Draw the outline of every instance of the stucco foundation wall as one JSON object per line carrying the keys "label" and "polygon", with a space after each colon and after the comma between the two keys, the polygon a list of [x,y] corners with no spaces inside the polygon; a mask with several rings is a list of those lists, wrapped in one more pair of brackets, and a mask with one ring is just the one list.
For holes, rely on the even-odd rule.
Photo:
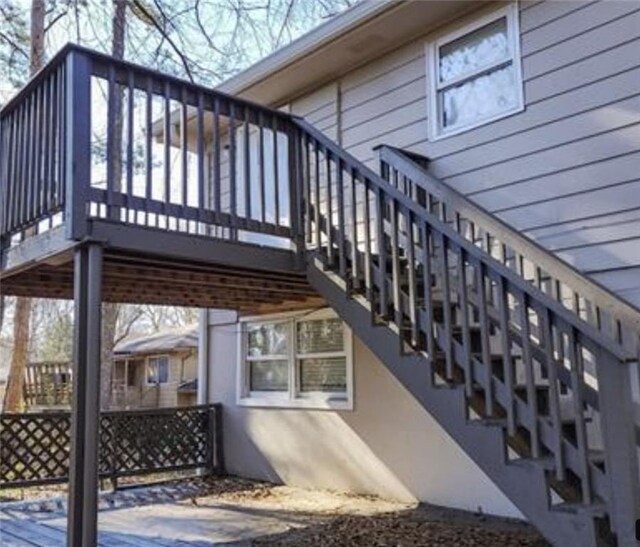
{"label": "stucco foundation wall", "polygon": [[247,408],[236,405],[238,327],[233,312],[211,312],[209,331],[210,400],[222,403],[224,410],[224,446],[227,469],[232,474],[304,487],[312,487],[378,495],[401,500],[419,500],[435,504],[499,515],[521,517],[520,513],[487,477],[358,339],[354,339],[354,411],[318,411],[268,408]]}

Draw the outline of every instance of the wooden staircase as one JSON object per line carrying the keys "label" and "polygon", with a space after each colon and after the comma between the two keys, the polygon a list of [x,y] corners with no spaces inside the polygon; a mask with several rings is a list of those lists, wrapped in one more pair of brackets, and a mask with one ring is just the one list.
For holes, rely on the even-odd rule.
{"label": "wooden staircase", "polygon": [[[304,193],[308,275],[311,284],[392,373],[553,545],[636,545],[634,523],[638,507],[636,440],[638,431],[631,412],[633,406],[629,378],[634,352],[602,328],[596,328],[525,276],[494,257],[490,235],[462,229],[465,219],[450,213],[451,201],[436,198],[407,175],[384,161],[379,177],[303,122],[298,122],[304,132],[300,171]],[[399,165],[410,162],[415,172],[426,168],[405,155]],[[617,415],[613,427],[609,412]]]}

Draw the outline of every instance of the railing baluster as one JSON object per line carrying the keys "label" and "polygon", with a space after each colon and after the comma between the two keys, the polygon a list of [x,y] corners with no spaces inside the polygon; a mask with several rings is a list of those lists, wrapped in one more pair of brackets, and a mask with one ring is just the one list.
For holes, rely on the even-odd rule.
{"label": "railing baluster", "polygon": [[562,436],[562,424],[560,404],[558,384],[558,364],[554,355],[553,322],[552,315],[549,309],[542,307],[537,311],[542,319],[542,339],[545,357],[545,361],[549,384],[549,410],[554,432],[554,446],[553,453],[555,461],[555,473],[557,480],[564,481],[566,477]]}
{"label": "railing baluster", "polygon": [[369,182],[366,177],[362,179],[363,184],[364,204],[364,212],[363,216],[364,226],[364,270],[366,297],[373,310],[373,288],[372,277],[371,224],[370,197]]}
{"label": "railing baluster", "polygon": [[418,315],[417,310],[417,285],[416,276],[417,264],[415,258],[414,216],[410,209],[405,212],[407,239],[407,263],[408,285],[409,309],[409,315],[411,334],[411,344],[414,348],[418,347],[420,343]]}
{"label": "railing baluster", "polygon": [[[201,223],[205,205],[205,139],[206,137],[204,125],[204,96],[201,90],[197,95],[197,133],[198,137],[197,148],[197,172],[198,218]],[[208,187],[210,192],[213,182],[210,178]],[[207,205],[210,206],[211,200],[207,198]]]}
{"label": "railing baluster", "polygon": [[237,236],[235,229],[237,225],[237,214],[236,191],[237,178],[236,163],[236,131],[235,108],[234,103],[232,100],[229,105],[229,175],[230,187],[229,191],[230,199],[230,208],[232,231],[232,239]]}
{"label": "railing baluster", "polygon": [[423,269],[423,294],[425,314],[425,323],[423,327],[426,335],[426,344],[430,362],[433,363],[435,359],[435,351],[434,328],[435,319],[433,302],[432,285],[432,267],[431,269],[432,259],[431,246],[430,242],[432,238],[431,233],[431,227],[428,223],[423,221],[421,227],[422,241],[421,257]]}
{"label": "railing baluster", "polygon": [[[34,92],[33,121],[32,130],[33,146],[32,148],[34,156],[32,160],[34,164],[34,168],[32,180],[32,185],[34,188],[32,199],[30,219],[39,218],[42,213],[42,196],[43,190],[42,167],[42,141],[40,132],[43,127],[43,87],[39,86]],[[34,230],[38,227],[35,224]]]}
{"label": "railing baluster", "polygon": [[507,397],[507,430],[510,436],[515,435],[517,429],[515,416],[514,397],[515,384],[514,377],[513,359],[511,345],[510,321],[509,316],[509,300],[508,291],[505,279],[502,275],[497,275],[498,302],[499,306],[499,320],[501,335],[501,345],[504,377]]}
{"label": "railing baluster", "polygon": [[7,186],[9,183],[9,179],[7,172],[10,163],[8,156],[8,141],[9,137],[7,129],[8,124],[6,120],[0,119],[0,255],[6,245],[6,240],[4,235],[7,231],[7,226],[6,222],[8,205],[7,194]]}
{"label": "railing baluster", "polygon": [[3,134],[5,141],[4,169],[5,175],[4,184],[2,184],[2,201],[0,205],[3,211],[1,228],[2,240],[0,244],[3,247],[9,243],[9,234],[13,225],[13,210],[15,205],[13,196],[15,159],[14,152],[17,140],[15,132],[15,111],[13,111],[4,122]]}
{"label": "railing baluster", "polygon": [[463,351],[464,351],[464,372],[465,390],[467,397],[471,397],[473,393],[474,381],[471,340],[469,317],[468,290],[466,264],[467,257],[464,249],[460,247],[457,252],[458,272],[458,299],[460,311],[460,321]]}
{"label": "railing baluster", "polygon": [[[393,307],[394,311],[394,320],[398,328],[399,332],[400,347],[402,352],[404,346],[403,337],[404,318],[403,313],[401,297],[401,290],[399,246],[399,218],[398,205],[395,199],[390,199],[389,207],[390,223],[390,229],[392,270],[391,274]],[[385,283],[386,273],[383,277],[383,283]]]}
{"label": "railing baluster", "polygon": [[258,152],[258,176],[259,184],[260,206],[260,219],[263,226],[266,222],[266,197],[265,174],[265,160],[264,149],[265,145],[264,132],[264,119],[262,111],[260,111],[258,117],[258,129],[259,133]]}
{"label": "railing baluster", "polygon": [[384,321],[388,318],[387,274],[387,253],[384,224],[386,205],[385,194],[382,189],[378,187],[375,192],[376,200],[376,238],[378,254],[379,270],[379,296],[380,300],[379,305],[379,314]]}
{"label": "railing baluster", "polygon": [[336,181],[337,189],[337,205],[338,209],[337,213],[338,219],[338,233],[339,273],[341,278],[346,280],[347,270],[347,265],[345,243],[346,232],[345,221],[344,179],[343,172],[343,161],[337,157],[335,162],[337,179]]}
{"label": "railing baluster", "polygon": [[305,225],[306,245],[312,244],[313,235],[312,228],[312,183],[311,160],[311,143],[309,135],[305,134],[304,139],[305,169],[304,173],[305,187],[305,212],[306,216]]}
{"label": "railing baluster", "polygon": [[[134,192],[133,184],[134,174],[134,112],[135,108],[134,95],[135,88],[134,83],[134,76],[133,71],[129,70],[127,74],[127,153],[126,194],[127,202],[129,202]],[[127,219],[128,221],[128,212]]]}
{"label": "railing baluster", "polygon": [[529,313],[529,299],[526,293],[519,291],[517,294],[517,298],[519,310],[520,330],[522,349],[522,356],[524,364],[528,411],[531,424],[530,432],[531,448],[533,457],[537,459],[540,455],[540,446],[538,430],[538,415],[537,392],[535,375],[533,365],[533,360],[531,346],[531,339]]}
{"label": "railing baluster", "polygon": [[20,125],[19,125],[21,133],[20,136],[19,187],[18,194],[18,205],[17,226],[23,230],[26,214],[26,207],[28,176],[28,165],[29,161],[28,154],[28,115],[29,99],[21,107]]}
{"label": "railing baluster", "polygon": [[53,75],[50,75],[43,84],[44,88],[44,104],[43,123],[44,127],[43,136],[43,179],[44,183],[43,202],[43,213],[49,217],[49,227],[51,227],[51,212],[55,207],[53,199],[53,186],[51,178],[52,170],[52,165],[51,161],[53,156],[54,143],[52,141],[52,114],[53,110],[52,83]]}
{"label": "railing baluster", "polygon": [[65,172],[66,166],[65,159],[67,155],[67,130],[63,121],[66,120],[67,112],[66,94],[70,93],[67,85],[66,76],[68,68],[66,64],[59,69],[58,86],[59,86],[58,95],[59,106],[58,125],[58,161],[57,184],[57,194],[61,205],[65,203],[66,199],[65,185]]}
{"label": "railing baluster", "polygon": [[153,83],[151,78],[147,77],[146,82],[146,96],[145,129],[145,189],[144,193],[146,209],[145,212],[145,224],[149,225],[149,211],[148,206],[152,197],[153,181]]}
{"label": "railing baluster", "polygon": [[[213,101],[213,205],[216,221],[221,211],[221,171],[220,167],[221,159],[221,143],[220,120],[220,100],[216,97]],[[231,171],[231,162],[229,168]]]}
{"label": "railing baluster", "polygon": [[449,261],[448,240],[440,231],[437,235],[440,248],[440,267],[442,299],[445,337],[444,346],[445,358],[446,360],[445,365],[446,379],[450,381],[453,380],[454,373],[453,350],[453,339],[451,299],[449,274],[450,276]]}
{"label": "railing baluster", "polygon": [[[278,227],[281,223],[280,216],[280,194],[279,171],[278,133],[278,119],[274,114],[272,121],[273,154],[273,170],[274,180],[275,202],[275,222]],[[315,214],[319,215],[318,210]],[[317,149],[316,151],[316,159],[317,157]]]}
{"label": "railing baluster", "polygon": [[480,331],[482,360],[485,367],[485,411],[489,417],[493,414],[494,399],[493,386],[493,365],[491,357],[490,336],[490,321],[487,308],[486,277],[485,264],[480,260],[476,260],[475,264],[478,310]]}
{"label": "railing baluster", "polygon": [[360,290],[360,277],[359,253],[358,244],[358,212],[357,189],[357,181],[354,170],[352,167],[349,171],[350,197],[352,210],[351,213],[351,232],[352,236],[351,247],[351,253],[352,257],[351,266],[351,288],[355,290]]}
{"label": "railing baluster", "polygon": [[33,113],[34,97],[31,95],[27,104],[25,136],[25,159],[24,168],[26,175],[24,179],[24,184],[23,188],[24,194],[22,223],[23,225],[23,240],[26,235],[24,231],[29,218],[31,218],[32,193],[33,189],[32,183],[33,179]]}
{"label": "railing baluster", "polygon": [[[109,65],[107,85],[108,85],[107,96],[107,129],[106,166],[107,211],[107,217],[112,220],[120,220],[116,215],[116,209],[114,206],[115,177],[116,161],[115,151],[116,129],[116,119],[121,112],[116,112],[116,94],[115,69],[113,65]],[[118,158],[121,158],[121,151],[118,151]]]}
{"label": "railing baluster", "polygon": [[333,202],[332,195],[331,158],[330,152],[325,149],[324,152],[325,156],[326,176],[326,225],[327,247],[327,258],[326,262],[328,267],[332,267],[334,263],[333,248]]}
{"label": "railing baluster", "polygon": [[589,449],[587,437],[584,411],[583,392],[583,388],[584,384],[582,347],[580,346],[578,336],[574,327],[568,326],[568,333],[571,388],[578,455],[579,459],[582,499],[583,503],[588,504],[592,503],[592,498],[591,479],[589,465]]}
{"label": "railing baluster", "polygon": [[[171,87],[168,81],[164,84],[164,190],[163,199],[166,208],[170,204],[171,198],[171,141],[172,137],[171,124]],[[166,228],[169,228],[169,220],[167,210],[165,209],[165,216]]]}
{"label": "railing baluster", "polygon": [[187,98],[187,92],[185,87],[182,87],[181,94],[181,147],[181,178],[182,180],[181,203],[184,208],[188,205],[188,121]]}
{"label": "railing baluster", "polygon": [[246,219],[252,219],[251,186],[251,143],[250,145],[251,130],[249,120],[249,107],[244,107],[243,135],[244,152],[243,154],[244,166],[244,215]]}
{"label": "railing baluster", "polygon": [[321,252],[322,232],[321,198],[320,183],[320,162],[319,143],[314,140],[315,172],[315,181],[314,188],[315,192],[314,207],[315,228],[316,234],[315,241],[316,251]]}

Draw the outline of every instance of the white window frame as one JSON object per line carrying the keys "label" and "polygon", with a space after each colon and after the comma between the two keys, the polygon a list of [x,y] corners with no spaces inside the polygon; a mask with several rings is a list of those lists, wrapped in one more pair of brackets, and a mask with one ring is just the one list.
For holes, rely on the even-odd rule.
{"label": "white window frame", "polygon": [[[146,357],[145,364],[144,377],[146,386],[161,386],[166,385],[170,383],[171,369],[171,360],[169,354],[159,354],[155,355],[150,355]],[[149,373],[148,375],[151,359],[159,359],[162,358],[167,358],[167,382],[149,382]],[[159,379],[159,373],[158,376]]]}
{"label": "white window frame", "polygon": [[[237,392],[236,403],[241,406],[333,410],[353,410],[353,339],[351,330],[343,322],[344,351],[312,354],[301,354],[296,349],[296,323],[304,321],[338,318],[331,308],[322,310],[301,312],[294,315],[290,313],[266,315],[241,318],[238,323],[238,357]],[[246,359],[248,338],[246,328],[247,324],[283,322],[289,324],[288,337],[288,365],[289,379],[287,391],[251,391],[249,363],[256,359]],[[346,356],[346,392],[301,392],[299,386],[299,369],[298,362],[300,358],[343,356]]]}
{"label": "white window frame", "polygon": [[[429,140],[435,141],[462,133],[523,111],[524,107],[524,94],[522,76],[520,45],[519,12],[517,2],[515,2],[475,19],[469,24],[429,41],[426,46],[427,72],[429,81],[427,88],[428,128]],[[442,93],[448,88],[479,77],[487,72],[506,64],[513,64],[516,87],[517,102],[514,107],[489,117],[481,119],[475,122],[448,130],[441,126],[439,105]],[[443,46],[478,30],[483,27],[496,21],[506,17],[507,31],[507,37],[510,48],[509,55],[502,60],[489,63],[445,83],[440,83],[439,64],[439,51]]]}

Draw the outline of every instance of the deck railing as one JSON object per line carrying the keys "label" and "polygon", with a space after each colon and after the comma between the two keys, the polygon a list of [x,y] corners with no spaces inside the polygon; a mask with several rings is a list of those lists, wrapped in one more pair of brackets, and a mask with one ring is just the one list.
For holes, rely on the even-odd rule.
{"label": "deck railing", "polygon": [[[222,407],[218,404],[188,407],[142,410],[110,411],[101,413],[100,428],[99,473],[101,478],[111,480],[115,487],[119,478],[154,473],[202,468],[214,473],[222,473],[224,468],[222,452]],[[71,429],[71,412],[51,412],[16,414],[0,414],[0,488],[19,487],[68,482],[69,477],[69,464]]]}
{"label": "deck railing", "polygon": [[29,362],[25,372],[25,379],[23,392],[25,404],[28,408],[41,407],[69,407],[71,402],[72,386],[72,363],[67,361]]}
{"label": "deck railing", "polygon": [[88,235],[88,220],[99,219],[200,235],[251,240],[251,233],[292,239],[295,200],[289,198],[296,193],[291,187],[294,156],[289,115],[136,65],[69,44],[0,111],[1,194],[0,199],[0,235],[5,242],[64,222],[69,238],[80,239]]}

